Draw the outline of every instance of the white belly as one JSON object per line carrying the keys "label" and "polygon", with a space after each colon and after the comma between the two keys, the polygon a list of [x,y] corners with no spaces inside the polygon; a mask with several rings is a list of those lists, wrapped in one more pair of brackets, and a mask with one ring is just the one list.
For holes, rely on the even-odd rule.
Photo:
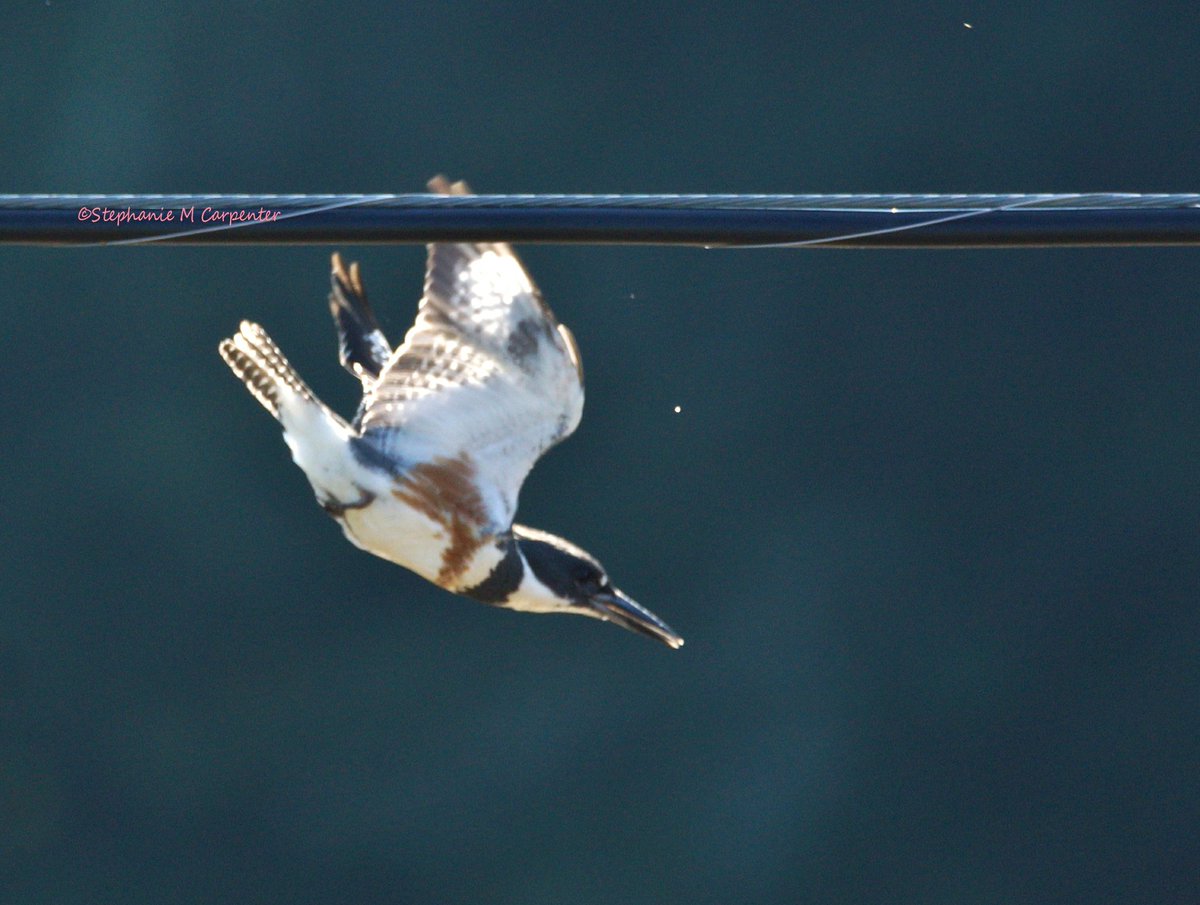
{"label": "white belly", "polygon": [[[354,459],[349,443],[341,436],[312,443],[309,435],[286,436],[296,461],[306,473],[318,499],[346,507],[340,517],[346,537],[358,547],[408,569],[438,585],[454,591],[479,585],[504,556],[486,519],[486,508],[474,482],[475,464],[465,455],[450,460],[440,456],[415,467],[399,478],[365,467]],[[359,509],[356,500],[371,500]]]}
{"label": "white belly", "polygon": [[449,542],[444,527],[411,507],[397,500],[390,494],[384,494],[362,509],[348,509],[342,521],[344,533],[351,542],[373,554],[409,569],[431,581],[435,581],[443,566],[443,552]]}

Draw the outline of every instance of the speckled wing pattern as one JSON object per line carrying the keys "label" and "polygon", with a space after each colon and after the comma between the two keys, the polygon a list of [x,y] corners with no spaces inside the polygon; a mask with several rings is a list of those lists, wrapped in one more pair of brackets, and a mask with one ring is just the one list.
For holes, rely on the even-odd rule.
{"label": "speckled wing pattern", "polygon": [[[528,473],[543,452],[575,431],[583,412],[582,368],[571,332],[557,321],[514,252],[505,243],[436,244],[429,247],[425,286],[415,323],[376,381],[367,384],[359,425],[363,436],[403,461],[426,461],[468,453],[481,486],[487,489],[486,507],[497,530],[507,529],[515,513],[518,493]],[[435,180],[429,188],[446,193],[466,194],[465,185]]]}

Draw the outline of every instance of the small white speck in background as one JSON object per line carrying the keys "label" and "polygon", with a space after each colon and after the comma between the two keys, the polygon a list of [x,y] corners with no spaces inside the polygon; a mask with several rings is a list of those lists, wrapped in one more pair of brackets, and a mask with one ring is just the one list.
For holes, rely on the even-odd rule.
{"label": "small white speck in background", "polygon": [[680,413],[681,411],[681,407],[680,405],[676,405],[675,407],[674,405],[674,412],[676,413]]}

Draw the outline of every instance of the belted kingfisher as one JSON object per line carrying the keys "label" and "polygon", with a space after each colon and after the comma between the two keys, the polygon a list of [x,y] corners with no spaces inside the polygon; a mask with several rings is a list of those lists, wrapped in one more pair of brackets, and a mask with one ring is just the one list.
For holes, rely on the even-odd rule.
{"label": "belted kingfisher", "polygon": [[[363,288],[356,262],[346,268],[338,254],[333,254],[330,307],[339,335],[339,361],[363,384],[363,398],[353,422],[347,423],[315,396],[260,325],[244,321],[235,335],[219,343],[220,355],[260,403],[280,422],[294,461],[305,473],[322,508],[340,523],[347,538],[358,547],[409,569],[445,589],[499,607],[534,612],[582,614],[605,620],[678,648],[684,640],[664,622],[614,587],[596,558],[560,537],[513,523],[520,487],[540,455],[575,431],[582,415],[583,395],[581,359],[572,333],[558,322],[511,247],[500,243],[429,245],[425,282],[416,321],[394,351],[380,330]],[[436,177],[429,190],[444,194],[469,194],[467,186]]]}

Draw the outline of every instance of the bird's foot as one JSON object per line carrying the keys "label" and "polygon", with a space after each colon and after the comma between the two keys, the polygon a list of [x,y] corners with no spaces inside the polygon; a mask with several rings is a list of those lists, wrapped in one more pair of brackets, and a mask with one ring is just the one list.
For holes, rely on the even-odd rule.
{"label": "bird's foot", "polygon": [[331,499],[317,500],[326,513],[336,519],[343,518],[347,511],[365,508],[371,504],[376,498],[375,494],[363,490],[358,501],[348,502],[343,502]]}

